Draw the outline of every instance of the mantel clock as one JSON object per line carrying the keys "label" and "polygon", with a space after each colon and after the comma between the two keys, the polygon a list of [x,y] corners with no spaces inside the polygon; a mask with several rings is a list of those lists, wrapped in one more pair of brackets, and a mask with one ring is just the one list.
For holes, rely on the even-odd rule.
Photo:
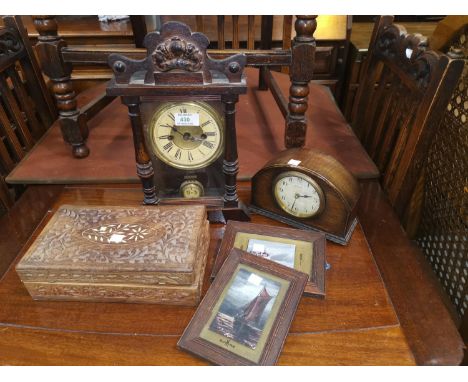
{"label": "mantel clock", "polygon": [[341,244],[347,243],[357,223],[356,211],[360,193],[359,184],[350,172],[333,157],[317,151],[305,149],[289,149],[280,153],[263,167],[252,179],[252,197],[250,210],[298,228],[323,232],[328,239]]}
{"label": "mantel clock", "polygon": [[134,60],[119,54],[110,54],[108,62],[115,75],[107,89],[107,95],[121,96],[122,102],[128,106],[134,139],[137,173],[143,184],[144,204],[175,203],[202,203],[213,209],[222,209],[225,217],[241,220],[249,220],[246,211],[238,198],[236,184],[238,165],[235,119],[235,106],[239,96],[247,91],[244,69],[247,60],[245,54],[237,54],[221,60],[212,59],[206,52],[209,42],[206,36],[200,33],[192,33],[189,27],[180,22],[168,22],[163,25],[160,31],[150,33],[145,37],[144,44],[147,49],[147,57],[142,60]]}

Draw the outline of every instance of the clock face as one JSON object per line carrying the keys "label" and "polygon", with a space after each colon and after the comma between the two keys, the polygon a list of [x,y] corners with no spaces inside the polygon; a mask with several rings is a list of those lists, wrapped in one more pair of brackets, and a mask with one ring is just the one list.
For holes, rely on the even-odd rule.
{"label": "clock face", "polygon": [[322,190],[318,184],[310,177],[299,172],[293,171],[288,171],[279,175],[275,180],[273,186],[275,199],[279,206],[287,213],[299,218],[308,218],[317,214],[323,209],[325,202]]}
{"label": "clock face", "polygon": [[149,133],[153,149],[158,158],[172,167],[183,169],[197,169],[205,167],[212,163],[222,154],[224,134],[223,126],[217,112],[208,104],[200,102],[180,102],[167,104],[155,112],[149,126]]}

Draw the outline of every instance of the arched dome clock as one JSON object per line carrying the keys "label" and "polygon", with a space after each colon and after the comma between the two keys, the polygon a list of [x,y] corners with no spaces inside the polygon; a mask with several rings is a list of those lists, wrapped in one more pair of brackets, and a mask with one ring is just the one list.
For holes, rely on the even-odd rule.
{"label": "arched dome clock", "polygon": [[325,233],[326,238],[341,244],[347,243],[357,223],[356,211],[360,193],[360,187],[353,175],[340,163],[331,156],[316,151],[305,149],[289,149],[280,153],[252,177],[252,197],[250,210],[298,228],[313,230]]}
{"label": "arched dome clock", "polygon": [[136,60],[117,54],[110,54],[108,62],[115,75],[107,89],[107,95],[121,96],[122,102],[128,106],[133,132],[137,171],[143,186],[144,204],[173,203],[202,203],[213,209],[222,209],[226,217],[241,220],[248,220],[246,210],[238,198],[236,184],[238,164],[235,119],[235,106],[239,96],[247,91],[246,80],[243,72],[246,61],[245,54],[237,54],[222,60],[215,60],[208,56],[206,51],[209,41],[205,35],[190,30],[184,23],[168,22],[163,25],[160,31],[150,33],[145,37],[144,44],[147,49],[147,57],[142,60]]}

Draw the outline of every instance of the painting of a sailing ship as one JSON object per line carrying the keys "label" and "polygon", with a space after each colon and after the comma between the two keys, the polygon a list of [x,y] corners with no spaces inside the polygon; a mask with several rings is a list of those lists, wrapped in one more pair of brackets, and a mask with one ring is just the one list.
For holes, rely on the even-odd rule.
{"label": "painting of a sailing ship", "polygon": [[281,286],[280,283],[258,275],[245,269],[239,269],[223,300],[217,313],[210,325],[209,329],[252,349],[256,348]]}

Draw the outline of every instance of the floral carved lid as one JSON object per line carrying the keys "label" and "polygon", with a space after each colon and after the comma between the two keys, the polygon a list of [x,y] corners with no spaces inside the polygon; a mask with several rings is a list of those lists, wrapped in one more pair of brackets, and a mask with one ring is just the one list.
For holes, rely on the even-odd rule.
{"label": "floral carved lid", "polygon": [[54,214],[17,266],[17,270],[32,269],[50,269],[83,270],[90,269],[94,271],[141,271],[145,272],[160,271],[172,271],[191,272],[195,266],[198,247],[207,223],[205,206],[148,206],[130,207],[62,205]]}

